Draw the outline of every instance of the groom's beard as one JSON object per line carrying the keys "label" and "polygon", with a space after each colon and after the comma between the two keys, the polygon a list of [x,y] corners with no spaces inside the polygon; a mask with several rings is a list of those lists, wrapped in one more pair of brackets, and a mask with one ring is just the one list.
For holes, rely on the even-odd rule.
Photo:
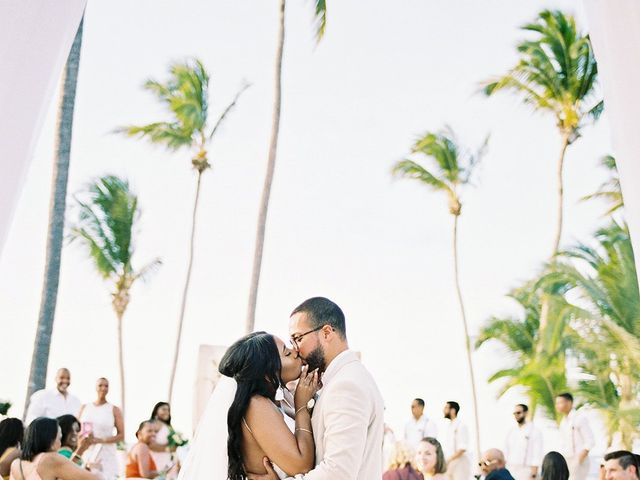
{"label": "groom's beard", "polygon": [[308,366],[308,371],[310,372],[316,369],[321,373],[325,371],[326,367],[325,358],[325,354],[322,345],[319,345],[304,359]]}

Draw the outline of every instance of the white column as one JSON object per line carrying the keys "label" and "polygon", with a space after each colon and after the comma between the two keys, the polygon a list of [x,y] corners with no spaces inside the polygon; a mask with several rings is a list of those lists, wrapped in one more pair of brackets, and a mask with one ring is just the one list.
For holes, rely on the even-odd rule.
{"label": "white column", "polygon": [[625,206],[624,211],[629,227],[636,260],[636,269],[640,273],[640,2],[636,0],[583,0],[589,25],[589,31],[598,65],[600,81],[604,91],[605,110],[610,123],[613,147],[620,177]]}
{"label": "white column", "polygon": [[32,157],[35,143],[38,139],[44,116],[55,95],[55,90],[84,10],[87,0],[1,0],[0,6],[0,97],[0,255],[2,250]]}

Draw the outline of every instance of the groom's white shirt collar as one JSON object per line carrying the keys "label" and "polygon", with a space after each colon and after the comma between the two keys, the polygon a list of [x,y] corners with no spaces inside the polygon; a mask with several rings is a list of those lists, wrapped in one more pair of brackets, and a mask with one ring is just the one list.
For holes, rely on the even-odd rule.
{"label": "groom's white shirt collar", "polygon": [[336,356],[330,363],[322,376],[322,380],[323,388],[327,385],[340,369],[344,366],[355,361],[359,361],[357,355],[351,350],[347,349]]}

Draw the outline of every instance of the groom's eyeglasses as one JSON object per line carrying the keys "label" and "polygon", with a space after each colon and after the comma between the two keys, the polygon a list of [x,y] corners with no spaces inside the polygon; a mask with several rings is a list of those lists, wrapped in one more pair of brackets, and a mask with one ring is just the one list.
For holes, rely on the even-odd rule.
{"label": "groom's eyeglasses", "polygon": [[295,334],[290,337],[292,343],[294,347],[299,348],[299,343],[303,338],[305,336],[311,333],[318,331],[324,327],[324,325],[322,325],[318,327],[301,334]]}

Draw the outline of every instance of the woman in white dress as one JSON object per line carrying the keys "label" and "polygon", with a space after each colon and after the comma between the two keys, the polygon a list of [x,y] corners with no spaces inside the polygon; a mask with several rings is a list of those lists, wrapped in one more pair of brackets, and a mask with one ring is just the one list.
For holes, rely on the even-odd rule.
{"label": "woman in white dress", "polygon": [[[266,456],[273,464],[280,478],[306,473],[314,467],[315,448],[311,424],[311,414],[307,406],[318,390],[318,371],[308,372],[295,351],[287,347],[282,340],[264,332],[256,332],[241,338],[229,348],[220,362],[219,371],[223,376],[209,401],[187,458],[178,478],[187,480],[243,480],[248,473],[266,474],[263,460]],[[295,418],[288,417],[284,412],[286,397],[283,393],[284,385],[299,378],[292,406]]]}
{"label": "woman in white dress", "polygon": [[97,399],[93,402],[82,406],[79,415],[83,432],[87,434],[92,433],[94,438],[93,445],[82,455],[85,461],[91,463],[100,463],[105,480],[114,480],[120,476],[116,445],[119,442],[124,440],[124,425],[122,412],[120,408],[109,403],[106,398],[109,391],[109,381],[105,378],[98,378],[96,385]]}

